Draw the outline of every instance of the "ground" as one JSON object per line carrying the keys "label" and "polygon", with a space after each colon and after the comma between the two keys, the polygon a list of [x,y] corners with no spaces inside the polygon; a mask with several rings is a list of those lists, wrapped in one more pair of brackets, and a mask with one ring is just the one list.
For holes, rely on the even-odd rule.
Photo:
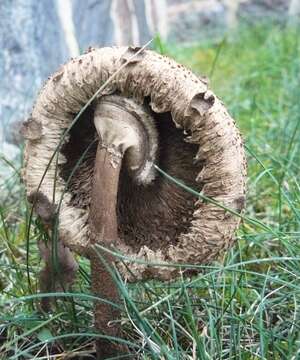
{"label": "ground", "polygon": [[[209,77],[211,87],[224,102],[235,119],[245,139],[249,168],[247,208],[237,236],[236,245],[216,262],[202,269],[199,275],[191,278],[183,278],[171,284],[155,282],[127,285],[117,279],[124,301],[123,322],[124,338],[135,353],[134,359],[298,359],[300,355],[300,241],[300,185],[299,181],[300,165],[299,137],[300,125],[300,64],[299,60],[300,48],[297,29],[276,25],[266,24],[253,27],[241,27],[233,34],[217,43],[208,42],[185,48],[161,43],[157,38],[155,44],[157,50],[168,54],[200,75]],[[37,275],[41,268],[35,241],[46,235],[35,217],[28,235],[29,210],[26,205],[23,186],[19,181],[19,167],[6,163],[16,171],[3,185],[1,191],[8,194],[1,205],[0,250],[0,311],[0,359],[50,359],[51,353],[56,359],[76,358],[88,359],[93,352],[92,301],[89,295],[89,267],[86,259],[79,259],[80,271],[72,292],[52,294],[55,304],[52,314],[44,314],[39,311],[38,304],[41,295],[37,294]]]}

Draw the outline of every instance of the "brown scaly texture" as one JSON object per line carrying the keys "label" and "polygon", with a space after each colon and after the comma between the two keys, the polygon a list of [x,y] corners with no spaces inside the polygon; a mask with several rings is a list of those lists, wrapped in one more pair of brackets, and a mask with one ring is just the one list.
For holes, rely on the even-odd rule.
{"label": "brown scaly texture", "polygon": [[[145,50],[130,61],[109,84],[101,95],[117,93],[134,99],[137,103],[151,108],[159,133],[159,165],[164,169],[207,196],[238,212],[244,208],[246,165],[242,141],[233,121],[220,101],[207,87],[206,83],[174,61],[149,50]],[[126,243],[119,246],[119,250],[128,256],[148,262],[168,262],[199,264],[211,261],[232,243],[235,231],[239,224],[239,218],[217,206],[195,198],[158,176],[149,187],[137,187],[123,170],[121,175],[118,199],[118,215],[120,237]],[[103,48],[94,50],[69,62],[51,77],[40,93],[29,121],[24,127],[23,132],[26,139],[24,179],[29,197],[36,191],[50,158],[58,144],[62,134],[82,107],[107,79],[121,67],[138,50],[133,48]],[[72,182],[64,196],[59,216],[59,229],[60,237],[66,246],[79,253],[84,254],[89,245],[89,232],[88,219],[90,182],[95,156],[96,144],[80,168],[82,173]],[[52,199],[53,195],[56,161],[60,169],[55,186],[55,203],[59,202],[71,163],[75,161],[84,149],[84,142],[88,143],[95,132],[92,122],[92,107],[81,117],[75,140],[76,129],[68,136],[69,146],[72,142],[81,149],[76,155],[67,152],[68,142],[59,154],[58,160],[52,162],[39,190],[46,198]],[[128,281],[152,277],[168,279],[177,274],[177,269],[165,267],[155,267],[129,262],[125,266],[120,261],[119,268]],[[86,126],[81,125],[85,119]]]}

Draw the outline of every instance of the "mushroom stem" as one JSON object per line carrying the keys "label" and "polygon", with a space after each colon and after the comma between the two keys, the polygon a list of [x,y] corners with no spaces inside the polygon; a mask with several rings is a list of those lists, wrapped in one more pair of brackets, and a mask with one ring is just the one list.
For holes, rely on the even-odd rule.
{"label": "mushroom stem", "polygon": [[[118,236],[117,202],[119,179],[121,167],[124,157],[124,164],[131,175],[140,184],[149,183],[153,178],[153,162],[156,154],[157,144],[156,130],[151,117],[142,106],[137,105],[131,100],[114,95],[101,98],[95,110],[94,121],[96,129],[100,138],[95,161],[93,182],[92,186],[89,219],[91,235],[90,244],[101,244],[108,247],[122,241]],[[95,295],[116,304],[120,302],[118,290],[113,278],[91,246],[89,251],[90,255],[92,278],[92,289]],[[112,327],[112,322],[119,318],[120,312],[114,306],[98,301],[95,305],[95,326],[98,331],[108,336],[119,337],[121,332],[120,326],[115,324]],[[96,341],[97,359],[104,359],[109,356],[115,356],[127,351],[124,346],[116,345],[104,339]],[[106,254],[103,259],[109,264],[113,264],[113,257]]]}
{"label": "mushroom stem", "polygon": [[[118,230],[116,208],[119,176],[121,165],[121,155],[116,162],[116,157],[108,149],[103,147],[99,144],[97,149],[91,197],[90,212],[91,244],[101,244],[105,246],[113,245],[118,240]],[[110,302],[118,304],[120,300],[117,287],[111,275],[95,251],[91,250],[90,253],[92,290],[95,295]],[[114,337],[119,337],[121,330],[119,325],[109,323],[120,317],[120,311],[111,305],[100,301],[96,301],[94,309],[94,317],[95,327],[101,334]],[[105,339],[98,339],[96,343],[97,359],[105,359],[111,356],[115,356],[125,352],[124,347],[115,344]],[[103,256],[107,263],[111,265],[113,258],[108,255]]]}
{"label": "mushroom stem", "polygon": [[104,244],[110,245],[118,239],[118,229],[116,211],[118,186],[119,180],[119,175],[121,167],[121,162],[122,158],[120,153],[119,158],[115,155],[114,155],[106,148],[99,144],[97,150],[95,162],[93,182],[91,196],[90,217],[93,230],[98,236],[97,242]]}

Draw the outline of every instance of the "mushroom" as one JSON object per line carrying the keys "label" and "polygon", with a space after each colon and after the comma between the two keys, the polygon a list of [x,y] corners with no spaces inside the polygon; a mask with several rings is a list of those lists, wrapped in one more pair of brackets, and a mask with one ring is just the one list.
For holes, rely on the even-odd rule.
{"label": "mushroom", "polygon": [[[115,283],[105,264],[115,264],[123,277],[132,282],[144,279],[170,280],[176,277],[181,269],[177,266],[162,266],[166,264],[204,264],[214,259],[232,244],[241,218],[235,215],[244,209],[246,164],[242,140],[233,120],[222,103],[207,87],[207,83],[173,60],[149,50],[130,47],[92,49],[61,67],[47,82],[37,98],[30,120],[24,126],[23,135],[27,138],[24,157],[24,177],[28,198],[32,202],[36,212],[51,231],[51,220],[58,211],[59,247],[69,249],[91,260],[92,291],[101,298],[118,303],[119,298]],[[109,326],[109,321],[119,316],[119,309],[106,302],[96,302],[95,307],[95,328],[109,336],[119,336],[120,326]],[[98,360],[125,351],[123,347],[114,345],[103,339],[96,342]],[[157,166],[211,200],[205,201],[171,182],[156,171]],[[95,243],[110,249],[116,249],[127,256],[122,260],[105,252],[104,264],[95,250]],[[67,279],[73,278],[76,267],[68,252]],[[86,103],[90,104],[79,117],[80,111]],[[46,266],[50,266],[48,257],[43,252]],[[129,261],[125,259],[137,259],[142,261]],[[162,264],[152,267],[153,262]],[[64,255],[58,261],[64,262]]]}

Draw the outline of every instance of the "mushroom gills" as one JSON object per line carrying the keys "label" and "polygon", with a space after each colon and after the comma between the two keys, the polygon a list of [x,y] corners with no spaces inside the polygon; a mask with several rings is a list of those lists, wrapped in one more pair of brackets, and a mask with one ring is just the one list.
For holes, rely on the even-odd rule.
{"label": "mushroom gills", "polygon": [[[137,147],[129,146],[128,140],[125,141],[127,146],[121,166],[117,200],[117,215],[119,236],[125,244],[131,248],[133,252],[138,253],[141,246],[145,245],[154,251],[158,249],[166,249],[171,245],[176,245],[180,235],[188,232],[193,218],[194,206],[197,199],[192,195],[157,174],[153,166],[153,162],[173,176],[181,180],[188,186],[198,191],[202,190],[202,184],[195,181],[204,164],[200,160],[196,164],[194,159],[199,149],[198,145],[186,142],[182,130],[176,127],[169,112],[159,114],[151,110],[150,99],[146,98],[144,104],[138,105],[132,100],[123,97],[120,101],[126,101],[126,107],[130,103],[129,115],[135,129],[143,145],[142,153],[135,155]],[[69,141],[64,145],[62,152],[67,161],[60,167],[60,175],[66,180],[84,151],[96,136],[107,139],[107,135],[101,135],[101,127],[98,135],[95,125],[103,120],[103,116],[97,120],[94,113],[103,114],[101,103],[106,107],[109,102],[112,110],[117,112],[116,107],[120,107],[120,102],[112,104],[111,100],[112,96],[102,97],[99,104],[93,107],[89,107],[81,116],[71,131]],[[88,210],[90,206],[91,190],[91,180],[93,176],[97,147],[96,143],[90,150],[70,181],[68,190],[71,195],[70,205],[82,209]],[[121,141],[117,135],[115,145],[120,145],[110,149],[116,156],[111,160],[117,162],[125,145]],[[117,123],[125,117],[108,119],[104,129],[109,128],[113,122]],[[143,118],[139,116],[142,112]],[[139,165],[139,169],[134,168]]]}

